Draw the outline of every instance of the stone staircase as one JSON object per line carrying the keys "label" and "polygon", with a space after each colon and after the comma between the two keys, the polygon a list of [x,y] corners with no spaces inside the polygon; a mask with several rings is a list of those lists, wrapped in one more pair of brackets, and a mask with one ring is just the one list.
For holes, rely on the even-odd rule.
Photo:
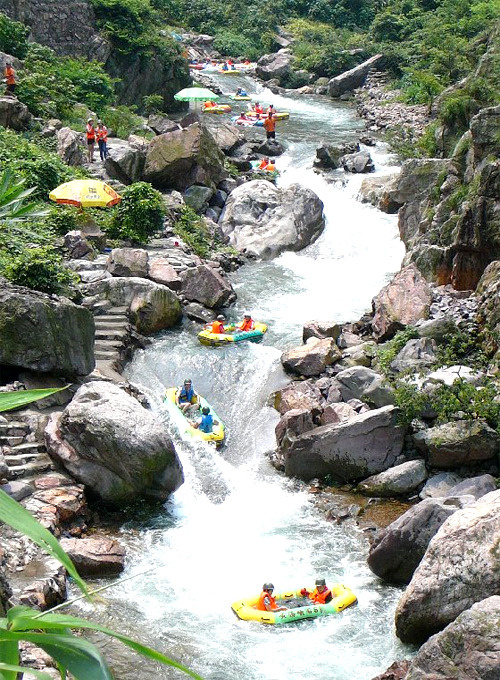
{"label": "stone staircase", "polygon": [[125,346],[130,335],[131,327],[127,317],[127,307],[112,307],[103,312],[97,311],[94,316],[95,324],[95,341],[94,350],[97,368],[102,361],[113,366],[115,370],[120,367],[122,359],[122,351]]}
{"label": "stone staircase", "polygon": [[[27,482],[42,474],[57,469],[47,453],[44,442],[38,438],[31,422],[24,421],[22,414],[10,414],[6,413],[0,422],[0,448],[4,461],[8,468],[5,477],[10,482],[20,480]],[[33,416],[28,419],[32,420]]]}

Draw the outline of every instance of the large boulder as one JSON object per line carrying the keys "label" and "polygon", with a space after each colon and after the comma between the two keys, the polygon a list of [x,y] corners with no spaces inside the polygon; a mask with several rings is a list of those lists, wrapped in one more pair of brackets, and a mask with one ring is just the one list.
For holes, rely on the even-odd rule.
{"label": "large boulder", "polygon": [[417,371],[433,364],[437,359],[436,353],[437,349],[437,344],[433,339],[424,337],[409,340],[403,348],[398,353],[390,365],[391,370],[395,372]]}
{"label": "large boulder", "polygon": [[479,298],[478,317],[484,330],[487,348],[495,357],[498,361],[500,345],[499,339],[500,337],[500,260],[496,260],[489,265],[485,270],[478,284],[477,291]]}
{"label": "large boulder", "polygon": [[300,250],[316,240],[324,228],[323,203],[313,191],[298,184],[293,184],[283,190],[264,180],[254,180],[237,187],[229,196],[219,221],[219,226],[231,245],[238,250],[266,259],[275,257],[285,250]]}
{"label": "large boulder", "polygon": [[179,123],[170,119],[164,114],[151,114],[148,119],[148,126],[158,135],[164,134],[179,129]]}
{"label": "large boulder", "polygon": [[420,643],[452,622],[456,617],[475,603],[498,593],[500,589],[500,524],[498,520],[500,512],[500,490],[492,492],[453,514],[443,525],[431,541],[427,550],[409,585],[398,604],[396,612],[396,633],[403,642]]}
{"label": "large boulder", "polygon": [[61,546],[69,556],[76,567],[79,574],[84,577],[89,576],[117,574],[124,570],[125,552],[123,547],[115,540],[106,536],[99,536],[94,534],[91,538],[63,538],[60,542]]}
{"label": "large boulder", "polygon": [[341,354],[334,341],[330,338],[320,339],[312,337],[304,344],[289,350],[282,354],[281,361],[285,370],[308,377],[317,376],[324,372],[326,367],[340,359]]}
{"label": "large boulder", "polygon": [[305,433],[292,440],[284,452],[285,471],[288,476],[294,476],[307,481],[317,477],[328,475],[341,482],[358,480],[383,471],[391,467],[402,450],[404,438],[404,429],[397,422],[397,410],[392,406],[386,406],[354,417],[346,422],[322,426]]}
{"label": "large boulder", "polygon": [[127,184],[142,180],[146,156],[146,151],[147,147],[128,143],[121,140],[116,140],[112,139],[109,148],[109,153],[104,163],[104,167],[109,176]]}
{"label": "large boulder", "polygon": [[431,467],[440,468],[458,468],[464,465],[470,465],[482,461],[493,459],[497,460],[500,449],[500,437],[496,431],[483,422],[475,420],[473,421],[456,421],[433,427],[414,434],[413,439],[416,448],[426,456]]}
{"label": "large boulder", "polygon": [[328,84],[328,89],[330,96],[336,98],[361,86],[364,82],[370,70],[382,59],[383,55],[377,54],[359,65],[331,79]]}
{"label": "large boulder", "polygon": [[185,128],[159,135],[152,140],[147,151],[144,173],[144,179],[161,189],[175,189],[183,191],[193,184],[199,184],[214,187],[227,175],[224,169],[224,156],[209,131],[197,122]]}
{"label": "large boulder", "polygon": [[53,414],[45,431],[47,450],[73,477],[86,486],[89,491],[107,503],[121,504],[145,497],[163,501],[183,483],[182,468],[172,443],[161,421],[151,412],[142,407],[137,400],[114,384],[95,380],[80,387],[74,398],[61,414]]}
{"label": "large boulder", "polygon": [[310,321],[303,325],[303,342],[306,343],[309,338],[313,337],[321,339],[330,338],[336,341],[339,337],[341,332],[341,327],[338,323],[331,321],[332,322]]}
{"label": "large boulder", "polygon": [[225,154],[231,155],[235,148],[244,143],[245,138],[241,131],[235,126],[225,122],[221,122],[218,116],[206,116],[202,124],[209,130],[217,145]]}
{"label": "large boulder", "polygon": [[415,490],[424,482],[427,477],[427,471],[423,460],[412,460],[401,464],[366,479],[358,485],[357,490],[366,495],[377,497],[389,497],[401,495],[407,495]]}
{"label": "large boulder", "polygon": [[336,379],[339,385],[342,398],[346,402],[352,399],[358,399],[377,407],[385,406],[394,403],[394,390],[384,380],[382,376],[371,369],[364,366],[355,366],[345,369],[336,375]]}
{"label": "large boulder", "polygon": [[129,311],[129,317],[139,332],[145,335],[150,335],[173,326],[182,318],[182,307],[176,294],[165,286],[146,279],[135,277],[114,277],[101,280],[87,285],[86,289],[87,295],[92,295],[94,300],[107,299],[112,306],[119,307],[126,306]]}
{"label": "large boulder", "polygon": [[230,283],[211,267],[204,264],[186,270],[181,276],[182,282],[181,291],[186,300],[198,302],[209,308],[218,308],[223,306],[230,301],[235,299],[236,296]]}
{"label": "large boulder", "polygon": [[274,400],[274,406],[282,415],[291,410],[298,409],[304,409],[311,412],[317,416],[321,413],[324,400],[320,391],[316,386],[309,381],[302,381],[300,382],[293,382],[288,385],[276,393]]}
{"label": "large boulder", "polygon": [[275,53],[264,55],[258,60],[256,70],[256,75],[266,81],[276,79],[280,81],[280,84],[286,86],[291,73],[291,65],[293,57],[289,49],[284,48]]}
{"label": "large boulder", "polygon": [[63,127],[57,131],[56,135],[57,141],[57,154],[65,164],[72,166],[79,166],[83,164],[84,157],[83,152],[82,135],[68,127]]}
{"label": "large boulder", "polygon": [[353,173],[368,173],[374,171],[375,167],[372,159],[369,153],[365,151],[361,151],[356,153],[344,155],[341,160],[342,166],[346,171]]}
{"label": "large boulder", "polygon": [[166,286],[172,290],[177,292],[181,289],[182,281],[175,268],[172,266],[167,258],[159,257],[150,257],[148,260],[148,277],[155,282]]}
{"label": "large boulder", "polygon": [[146,250],[135,248],[116,248],[111,251],[106,264],[107,271],[114,276],[121,277],[136,277],[145,278],[148,274],[148,254]]}
{"label": "large boulder", "polygon": [[94,320],[90,311],[63,298],[59,298],[1,281],[0,286],[0,365],[25,368],[44,373],[52,373],[69,378],[88,375],[94,368]]}
{"label": "large boulder", "polygon": [[461,614],[441,632],[433,636],[421,647],[412,661],[404,680],[487,680],[495,680],[499,677],[500,661],[500,596],[494,595],[476,603]]}
{"label": "large boulder", "polygon": [[15,96],[5,95],[0,97],[0,125],[6,128],[10,128],[16,131],[22,131],[27,129],[32,118],[27,106],[18,100]]}
{"label": "large boulder", "polygon": [[424,555],[431,540],[446,520],[458,510],[474,501],[472,495],[446,498],[429,498],[411,507],[395,521],[377,533],[371,544],[367,561],[370,569],[378,576],[389,583],[408,584]]}
{"label": "large boulder", "polygon": [[432,299],[429,285],[413,263],[402,269],[380,292],[372,301],[373,315],[371,323],[373,335],[379,341],[390,339],[395,333],[406,325],[415,323],[419,320],[428,317]]}
{"label": "large boulder", "polygon": [[312,429],[314,426],[311,411],[307,409],[293,409],[288,411],[282,416],[275,429],[276,440],[280,446],[285,436],[288,432],[294,437]]}

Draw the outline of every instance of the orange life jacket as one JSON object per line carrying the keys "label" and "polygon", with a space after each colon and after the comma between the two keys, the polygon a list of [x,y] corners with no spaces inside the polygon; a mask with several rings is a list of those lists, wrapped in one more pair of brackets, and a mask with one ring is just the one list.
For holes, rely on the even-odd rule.
{"label": "orange life jacket", "polygon": [[265,598],[269,599],[271,610],[275,610],[279,608],[274,597],[266,591],[263,591],[260,595],[257,605],[257,609],[261,611],[269,611],[266,607],[264,602]]}
{"label": "orange life jacket", "polygon": [[108,132],[106,126],[100,126],[102,127],[98,127],[96,131],[97,141],[101,141],[106,142],[108,141]]}
{"label": "orange life jacket", "polygon": [[224,334],[225,332],[224,327],[222,322],[216,320],[212,322],[212,333],[219,334]]}
{"label": "orange life jacket", "polygon": [[271,163],[267,165],[265,169],[268,171],[275,171],[276,169],[275,165],[272,163]]}
{"label": "orange life jacket", "polygon": [[244,319],[238,328],[242,331],[249,331],[254,329],[254,323],[252,319]]}
{"label": "orange life jacket", "polygon": [[11,67],[6,67],[4,72],[6,79],[6,84],[9,85],[15,85],[15,70]]}
{"label": "orange life jacket", "polygon": [[275,131],[276,125],[274,117],[269,117],[269,116],[264,119],[263,126],[267,132],[273,132]]}
{"label": "orange life jacket", "polygon": [[331,590],[327,588],[322,592],[320,593],[316,587],[313,592],[309,594],[309,598],[316,604],[325,604],[328,597],[332,595]]}
{"label": "orange life jacket", "polygon": [[259,167],[259,169],[265,169],[267,167],[268,163],[266,160],[267,159],[263,159],[260,164]]}
{"label": "orange life jacket", "polygon": [[87,140],[94,140],[95,138],[95,130],[93,126],[94,125],[88,124],[86,126],[86,134]]}

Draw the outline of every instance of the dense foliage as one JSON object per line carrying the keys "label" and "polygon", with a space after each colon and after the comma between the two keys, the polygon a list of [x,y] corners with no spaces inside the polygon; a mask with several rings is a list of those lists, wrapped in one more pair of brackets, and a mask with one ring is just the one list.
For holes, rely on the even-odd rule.
{"label": "dense foliage", "polygon": [[1,271],[8,280],[15,284],[50,294],[56,294],[72,296],[74,291],[74,287],[79,277],[65,266],[61,255],[50,245],[33,248],[26,248],[17,255],[10,257]]}
{"label": "dense foliage", "polygon": [[123,198],[105,228],[108,234],[112,238],[124,239],[139,243],[145,243],[162,228],[165,209],[161,194],[146,182],[135,182],[122,192]]}

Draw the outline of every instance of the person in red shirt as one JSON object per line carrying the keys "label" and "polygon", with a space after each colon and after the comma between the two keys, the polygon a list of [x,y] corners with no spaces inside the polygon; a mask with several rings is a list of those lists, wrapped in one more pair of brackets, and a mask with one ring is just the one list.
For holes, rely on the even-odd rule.
{"label": "person in red shirt", "polygon": [[87,159],[89,163],[94,163],[94,148],[96,135],[95,130],[93,123],[93,119],[89,118],[86,125],[86,131],[87,153]]}
{"label": "person in red shirt", "polygon": [[106,127],[101,120],[98,120],[96,132],[96,137],[99,149],[100,157],[101,161],[105,160],[107,156],[107,148],[108,132]]}
{"label": "person in red shirt", "polygon": [[263,109],[259,102],[257,102],[259,101],[255,102],[254,111],[259,115],[264,113]]}
{"label": "person in red shirt", "polygon": [[275,139],[276,135],[275,130],[276,123],[272,113],[270,111],[268,115],[264,120],[263,125],[266,131],[266,139]]}
{"label": "person in red shirt", "polygon": [[259,597],[258,604],[257,602],[256,608],[261,611],[283,611],[288,608],[284,606],[278,606],[275,599],[272,594],[274,590],[274,585],[271,583],[265,583],[262,588],[262,592]]}
{"label": "person in red shirt", "polygon": [[6,91],[13,93],[15,92],[16,84],[16,76],[15,71],[10,62],[7,62],[5,66],[4,73],[5,80],[6,84]]}

